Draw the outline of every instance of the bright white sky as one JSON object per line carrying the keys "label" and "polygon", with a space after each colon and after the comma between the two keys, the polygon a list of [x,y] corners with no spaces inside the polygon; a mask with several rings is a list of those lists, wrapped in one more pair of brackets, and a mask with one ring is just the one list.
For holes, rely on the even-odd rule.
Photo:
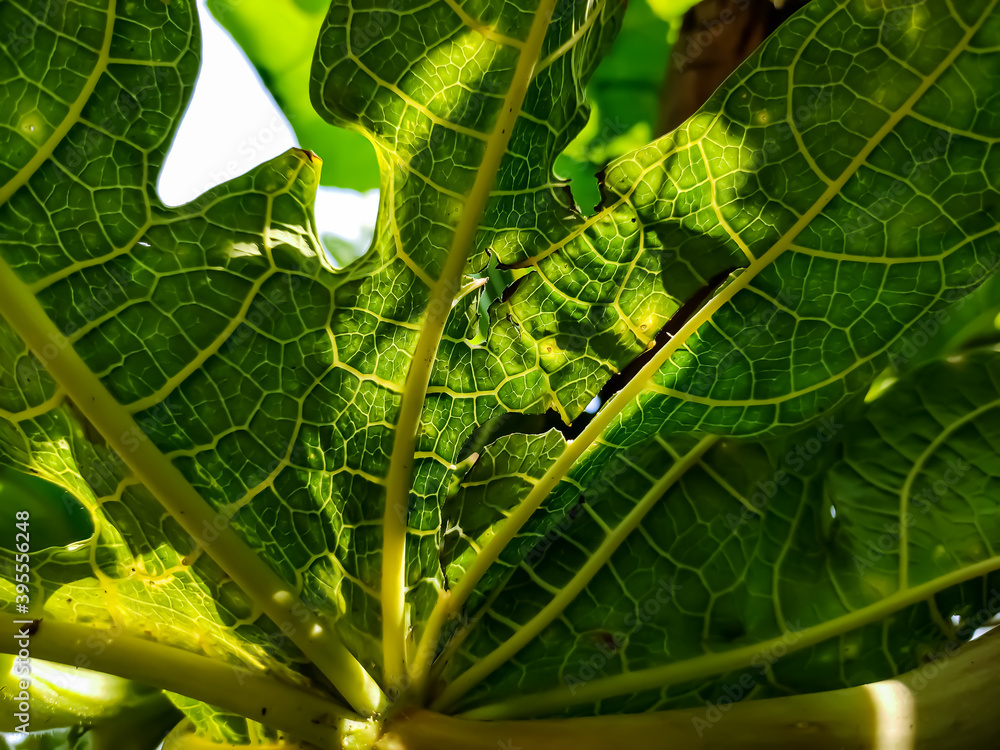
{"label": "bright white sky", "polygon": [[[192,100],[167,160],[159,184],[161,198],[171,206],[185,203],[214,186],[233,178],[297,145],[293,132],[240,49],[207,11],[204,0],[198,0],[203,36],[202,68]],[[368,241],[377,209],[377,191],[362,194],[352,191],[323,188],[317,198],[316,215],[320,231],[334,233],[353,242]]]}

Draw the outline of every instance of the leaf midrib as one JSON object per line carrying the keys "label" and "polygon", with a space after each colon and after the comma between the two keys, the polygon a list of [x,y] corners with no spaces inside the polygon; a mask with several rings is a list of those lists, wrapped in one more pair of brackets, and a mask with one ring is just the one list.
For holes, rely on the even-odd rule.
{"label": "leaf midrib", "polygon": [[[340,640],[338,635],[305,606],[300,598],[236,532],[227,518],[224,530],[217,530],[220,513],[214,510],[140,428],[126,407],[116,400],[46,313],[35,294],[4,259],[0,264],[0,312],[62,389],[157,500],[277,626],[291,625],[290,639],[341,692],[356,710],[369,715],[384,708],[385,698],[377,684]],[[0,190],[0,206],[38,170],[76,121],[105,71],[117,21],[116,0],[109,0],[108,21],[100,61],[73,107],[74,117],[67,117],[31,162]],[[219,534],[212,543],[203,538],[205,528]],[[41,354],[54,344],[58,352],[51,358]]]}
{"label": "leaf midrib", "polygon": [[[4,260],[0,260],[0,312],[67,395],[166,510],[209,555],[260,607],[275,624],[289,623],[292,627],[290,638],[317,667],[326,674],[357,710],[364,713],[376,712],[384,701],[380,689],[332,630],[325,626],[263,559],[241,539],[229,522],[220,531],[216,522],[220,516],[144,433],[127,409],[116,400],[71,345],[60,345],[65,339],[48,316],[37,299]],[[219,532],[215,541],[206,541],[203,533],[206,528]],[[40,354],[54,344],[59,351],[49,359]]]}
{"label": "leaf midrib", "polygon": [[405,614],[406,574],[405,546],[408,524],[408,507],[415,453],[417,431],[441,337],[454,301],[462,287],[461,280],[500,166],[534,74],[556,0],[540,0],[528,36],[520,52],[511,84],[504,97],[502,109],[489,135],[477,175],[469,192],[442,271],[429,296],[425,321],[414,351],[404,388],[389,467],[383,523],[381,606],[383,625],[383,665],[386,684],[407,684],[407,646]]}
{"label": "leaf midrib", "polygon": [[[344,736],[363,727],[363,720],[336,702],[304,688],[212,658],[138,637],[78,624],[46,620],[38,620],[38,630],[31,638],[32,657],[62,664],[80,666],[80,656],[85,654],[87,668],[178,693],[248,718],[259,719],[264,707],[270,725],[295,734],[303,734],[327,747],[338,747]],[[18,649],[15,637],[25,621],[0,611],[0,653],[9,653]],[[316,715],[326,718],[323,722],[312,721]]]}

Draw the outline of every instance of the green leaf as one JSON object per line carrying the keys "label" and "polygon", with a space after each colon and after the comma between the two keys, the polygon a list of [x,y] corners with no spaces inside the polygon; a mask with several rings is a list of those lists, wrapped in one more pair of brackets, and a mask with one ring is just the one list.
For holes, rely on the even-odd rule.
{"label": "green leaf", "polygon": [[184,725],[177,727],[176,733],[185,730],[203,740],[219,745],[231,746],[268,745],[278,745],[279,733],[272,729],[244,717],[221,711],[198,701],[174,694],[172,698],[178,706],[184,710],[188,718],[189,727]]}
{"label": "green leaf", "polygon": [[[379,220],[370,254],[354,267],[364,277],[363,294],[375,296],[382,334],[366,344],[365,358],[393,357],[381,367],[399,383],[400,397],[395,440],[385,442],[377,473],[385,476],[386,496],[361,505],[379,513],[382,533],[372,541],[384,550],[372,569],[371,589],[381,589],[381,628],[388,683],[402,682],[404,633],[412,626],[417,635],[444,587],[435,532],[442,524],[440,508],[450,469],[473,428],[505,410],[538,411],[553,401],[533,352],[523,352],[517,331],[492,329],[488,345],[475,344],[467,316],[476,306],[455,303],[483,283],[467,277],[485,271],[491,246],[496,253],[519,232],[507,225],[508,217],[522,216],[536,224],[558,225],[568,215],[563,194],[551,184],[552,162],[586,119],[581,88],[618,26],[621,4],[602,5],[587,17],[584,6],[567,5],[549,19],[554,3],[544,1],[532,15],[512,10],[500,16],[484,6],[480,22],[444,3],[398,13],[333,7],[320,38],[312,89],[315,105],[330,121],[368,131],[385,165]],[[350,36],[354,26],[382,28],[381,35]],[[381,297],[390,287],[400,290],[398,297]],[[395,355],[402,348],[412,353],[412,359]],[[369,628],[379,627],[372,610]],[[566,92],[555,100],[549,91]]]}
{"label": "green leaf", "polygon": [[[297,427],[288,410],[295,401],[322,375],[332,345],[319,306],[330,301],[328,277],[308,206],[318,184],[316,163],[305,152],[292,152],[178,209],[165,208],[152,189],[197,72],[195,9],[190,2],[149,2],[118,6],[0,6],[4,27],[23,31],[6,50],[5,64],[19,73],[17,86],[4,87],[2,222],[3,349],[0,426],[8,459],[69,490],[89,510],[96,532],[65,549],[35,550],[35,609],[64,620],[123,629],[303,682],[289,666],[311,652],[359,706],[378,705],[382,693],[337,636],[334,625],[303,604],[296,563],[315,562],[308,579],[318,588],[343,576],[330,558],[311,560],[320,538],[307,538],[280,556],[258,554],[275,539],[264,525],[269,497],[280,506],[270,484],[297,483],[308,494],[309,472],[288,467]],[[294,293],[300,306],[285,313],[292,330],[267,317],[271,304]],[[218,399],[211,425],[203,422],[199,406],[206,396]],[[324,609],[342,613],[340,597],[324,597]],[[295,340],[284,356],[272,334]],[[51,69],[54,50],[74,65]],[[265,368],[244,374],[240,364],[254,359]],[[255,497],[255,512],[234,516]],[[294,455],[305,455],[306,434]]]}
{"label": "green leaf", "polygon": [[26,510],[31,513],[38,525],[34,543],[35,548],[64,547],[91,536],[94,531],[90,514],[72,495],[60,486],[0,465],[0,522],[3,528],[15,528],[17,510]]}
{"label": "green leaf", "polygon": [[[559,525],[556,539],[526,534],[535,545],[518,559],[502,595],[490,601],[443,676],[447,685],[437,706],[489,719],[568,713],[622,713],[713,704],[723,699],[757,698],[859,685],[904,672],[965,640],[1000,609],[1000,509],[993,490],[1000,476],[1000,353],[991,350],[916,370],[853,418],[833,414],[806,430],[757,444],[707,438],[695,445],[661,437],[625,452],[602,444],[557,494],[580,503]],[[482,482],[473,482],[461,493],[471,503],[483,492]],[[501,484],[480,505],[507,493]]]}
{"label": "green leaf", "polygon": [[940,358],[958,354],[967,349],[996,342],[1000,320],[1000,276],[994,275],[971,294],[957,300],[955,304],[926,320],[921,325],[890,360],[890,366],[893,372],[898,374]]}
{"label": "green leaf", "polygon": [[699,0],[648,0],[650,6],[656,15],[662,19],[671,21],[680,17],[696,4]]}
{"label": "green leaf", "polygon": [[294,130],[301,146],[314,152],[325,162],[320,184],[365,191],[379,186],[379,170],[374,151],[362,134],[330,126],[314,111],[309,98],[310,70],[317,37],[328,7],[326,1],[272,0],[208,0],[207,6],[213,15],[231,34],[247,55]]}
{"label": "green leaf", "polygon": [[[496,315],[496,326],[514,326],[537,353],[563,412],[577,416],[599,386],[652,344],[654,335],[705,287],[719,287],[656,356],[648,391],[628,407],[654,414],[650,429],[669,419],[671,431],[698,429],[751,435],[805,421],[864,387],[919,317],[961,297],[993,272],[997,257],[997,193],[983,171],[965,171],[964,161],[986,168],[995,127],[987,110],[971,123],[967,108],[943,109],[939,102],[964,79],[988,80],[971,72],[982,64],[978,47],[991,29],[940,13],[941,22],[927,29],[901,21],[879,36],[886,11],[819,1],[785,24],[686,125],[607,169],[603,210],[546,248],[537,236],[514,247],[498,249],[502,262],[530,266],[532,271]],[[829,67],[812,62],[831,45],[846,59],[860,55],[865,63],[846,69],[844,82]],[[840,40],[841,30],[854,23],[865,31]],[[951,196],[968,192],[981,199],[955,202]],[[923,6],[901,11],[913,16],[933,12]]]}
{"label": "green leaf", "polygon": [[[596,216],[579,216],[552,173],[555,161],[588,120],[585,87],[622,23],[624,2],[452,3],[333,2],[320,31],[309,87],[316,110],[331,123],[366,133],[380,159],[382,198],[372,248],[344,269],[332,268],[316,234],[312,208],[320,162],[296,149],[176,209],[163,206],[153,187],[197,74],[197,22],[192,0],[64,5],[0,3],[0,27],[21,29],[0,51],[0,210],[0,442],[4,462],[67,490],[90,518],[33,553],[29,596],[3,574],[0,627],[11,636],[19,596],[29,598],[37,658],[81,663],[169,690],[207,738],[250,740],[257,724],[319,744],[367,747],[408,704],[474,711],[480,716],[642,710],[712,695],[755,654],[797,635],[795,654],[774,667],[775,689],[818,690],[894,674],[947,637],[944,617],[987,609],[982,577],[996,575],[996,503],[989,493],[997,458],[986,405],[997,398],[993,359],[970,359],[969,373],[929,368],[851,420],[851,441],[823,446],[757,509],[751,499],[818,419],[845,419],[909,335],[990,276],[1000,255],[995,172],[1000,112],[990,93],[1000,73],[998,0],[881,4],[852,0],[816,0],[782,27],[686,126],[610,165]],[[862,576],[844,556],[862,548],[873,510],[889,513],[915,466],[923,483],[944,478],[937,456],[960,447],[972,469],[953,484],[961,496]],[[567,698],[564,664],[608,639],[593,623],[660,591],[657,571],[678,577],[661,617],[627,644],[629,671],[591,681]],[[504,434],[504,415],[546,412],[572,422],[603,388],[603,406],[574,436]],[[485,338],[480,301],[495,261],[517,267],[515,283],[490,308]],[[909,415],[906,430],[892,433],[879,411]],[[749,503],[757,512],[731,529],[726,518]],[[3,563],[15,563],[17,550],[0,541]],[[883,477],[861,459],[896,468]]]}
{"label": "green leaf", "polygon": [[456,581],[464,575],[470,562],[475,559],[478,548],[490,540],[497,520],[505,517],[530,491],[539,477],[543,476],[565,448],[565,441],[558,431],[551,430],[539,435],[512,434],[502,437],[487,447],[483,456],[477,460],[462,482],[461,489],[445,506],[445,515],[449,520],[449,528],[445,530],[442,558],[447,578]]}

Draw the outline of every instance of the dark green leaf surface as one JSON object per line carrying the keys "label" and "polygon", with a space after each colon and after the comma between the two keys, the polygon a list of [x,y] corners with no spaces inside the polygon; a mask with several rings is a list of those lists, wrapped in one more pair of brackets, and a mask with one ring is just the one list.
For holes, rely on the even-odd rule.
{"label": "dark green leaf surface", "polygon": [[[532,259],[501,253],[501,260],[534,266],[502,311],[538,349],[551,386],[567,413],[578,414],[597,387],[649,345],[653,336],[697,290],[729,273],[715,298],[719,310],[695,320],[648,390],[631,408],[643,408],[651,430],[669,421],[669,429],[754,434],[804,421],[867,385],[892,348],[922,314],[958,297],[993,271],[1000,245],[995,231],[999,195],[989,177],[999,112],[985,100],[975,116],[977,97],[964,80],[989,90],[1000,74],[991,46],[988,3],[963,4],[963,17],[951,17],[932,3],[895,10],[888,25],[883,10],[815,2],[781,28],[695,117],[669,136],[610,166],[605,181],[605,209]],[[917,21],[925,13],[939,22],[925,27]],[[832,67],[825,61],[833,53],[844,64]],[[944,103],[964,96],[965,106]]]}
{"label": "dark green leaf surface", "polygon": [[[590,477],[563,489],[581,504],[560,526],[559,539],[535,544],[511,576],[502,595],[491,602],[445,678],[498,661],[496,651],[527,641],[453,710],[487,706],[476,715],[492,718],[544,714],[561,705],[573,712],[629,712],[715,703],[743,680],[742,694],[760,697],[857,685],[905,672],[986,622],[1000,604],[1000,510],[994,494],[1000,477],[1000,355],[990,350],[917,370],[855,416],[834,415],[801,432],[757,444],[710,438],[696,446],[662,438],[624,453],[602,444],[596,449],[609,457]],[[473,503],[484,489],[475,481],[461,494]],[[586,566],[596,558],[603,563],[588,579]],[[492,491],[495,503],[507,493],[501,483]],[[952,625],[953,614],[976,622]],[[661,482],[673,472],[678,477],[664,488]]]}

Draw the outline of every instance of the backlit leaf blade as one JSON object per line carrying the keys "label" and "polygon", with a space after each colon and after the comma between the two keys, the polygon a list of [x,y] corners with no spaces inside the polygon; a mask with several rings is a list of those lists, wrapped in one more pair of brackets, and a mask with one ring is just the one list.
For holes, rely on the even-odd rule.
{"label": "backlit leaf blade", "polygon": [[[307,630],[321,647],[312,661],[335,660],[334,679],[361,704],[379,701],[380,690],[316,612],[343,612],[342,598],[319,595],[312,611],[298,598],[312,587],[343,577],[330,558],[315,560],[307,548],[316,538],[294,544],[263,522],[272,481],[289,495],[308,486],[308,466],[273,477],[292,454],[288,393],[304,394],[305,378],[322,376],[323,339],[331,346],[326,316],[312,335],[305,329],[321,316],[314,304],[330,299],[329,278],[310,213],[319,167],[306,152],[292,152],[175,210],[165,207],[155,194],[156,178],[196,76],[198,36],[194,3],[149,1],[124,5],[3,4],[4,24],[19,31],[5,40],[3,65],[22,86],[4,87],[4,156],[11,154],[0,195],[0,242],[4,345],[2,425],[7,461],[60,483],[90,510],[97,534],[65,550],[54,549],[53,578],[43,575],[33,603],[61,619],[115,625],[135,634],[155,633],[173,646],[218,654],[301,681],[289,664],[302,659],[293,641],[308,652]],[[294,293],[300,304],[273,316],[276,302]],[[292,560],[301,554],[318,564],[300,576]],[[260,494],[254,514],[238,512]],[[291,339],[286,355],[274,336]],[[106,602],[119,594],[122,608]]]}
{"label": "backlit leaf blade", "polygon": [[[445,513],[451,525],[445,533],[441,557],[446,576],[451,580],[461,579],[470,560],[476,558],[476,550],[490,538],[496,524],[505,519],[508,512],[528,494],[536,479],[544,474],[565,447],[565,440],[557,431],[551,430],[541,435],[512,434],[501,438],[489,446],[462,481],[461,490],[445,505]],[[541,544],[545,537],[539,537],[535,543]],[[556,518],[560,514],[553,512],[551,517]]]}
{"label": "backlit leaf blade", "polygon": [[[516,520],[490,544],[470,575],[449,582],[459,593],[439,609],[457,614],[461,603],[496,595],[496,585],[531,547],[530,534],[553,522],[545,512],[565,515],[575,504],[575,492],[567,486],[593,475],[618,450],[645,446],[655,434],[697,431],[736,435],[779,433],[818,416],[866,389],[894,353],[906,349],[925,322],[938,318],[994,272],[1000,248],[997,226],[998,191],[987,181],[991,136],[958,129],[948,134],[914,114],[944,81],[969,66],[1000,68],[1000,58],[985,39],[994,29],[995,5],[964,6],[960,17],[946,4],[874,9],[860,2],[814,2],[773,35],[696,117],[677,131],[609,169],[608,207],[547,254],[522,262],[534,268],[492,313],[493,331],[516,330],[521,342],[534,349],[564,409],[581,410],[600,383],[653,343],[648,334],[676,314],[665,344],[633,373],[512,513]],[[817,87],[811,77],[829,73],[811,62],[818,41],[857,20],[869,32],[843,38],[871,60],[882,60],[894,88],[878,87],[878,76],[858,71],[858,92],[836,81]],[[876,89],[897,99],[876,121],[849,125],[875,133],[868,141],[849,133],[839,114],[855,105],[876,109],[867,99]],[[976,195],[953,219],[943,207],[942,178],[949,174],[949,194],[962,188]],[[800,57],[809,76],[790,96],[767,80],[788,81]],[[828,176],[800,143],[826,152],[843,170],[838,177]],[[932,57],[912,73],[888,54]],[[794,192],[776,163],[796,174],[816,177]],[[859,149],[852,158],[836,157],[836,133]],[[708,179],[711,154],[732,171]],[[713,283],[719,287],[697,308],[699,290]],[[937,22],[926,28],[918,20],[926,12]],[[899,81],[910,80],[915,89],[907,95]],[[758,136],[756,151],[741,144]],[[646,318],[621,312],[641,308]]]}
{"label": "backlit leaf blade", "polygon": [[[464,296],[461,275],[484,272],[489,252],[498,254],[500,246],[521,241],[531,227],[575,220],[563,189],[552,181],[553,161],[586,120],[583,86],[620,24],[621,2],[594,5],[543,2],[529,11],[511,7],[499,12],[485,4],[459,8],[446,2],[398,9],[390,3],[367,6],[333,5],[321,35],[313,77],[313,104],[333,123],[367,130],[383,163],[380,217],[367,263],[379,273],[371,276],[371,295],[391,286],[407,290],[390,316],[412,320],[408,343],[414,358],[400,413],[406,413],[406,399],[425,399],[417,429],[414,409],[397,433],[405,436],[414,429],[413,491],[404,496],[398,486],[408,482],[409,449],[394,457],[388,477],[390,509],[383,511],[378,500],[367,507],[384,515],[385,550],[381,587],[383,618],[395,623],[396,640],[411,626],[416,638],[443,588],[437,537],[444,525],[440,512],[450,470],[473,427],[506,410],[539,411],[554,402],[536,355],[519,342],[519,333],[509,328],[492,332],[488,342],[462,341],[436,329],[452,296]],[[398,522],[406,515],[408,553],[401,555]],[[353,34],[354,29],[375,27],[381,34]],[[405,577],[409,610],[399,601]],[[405,556],[405,573],[395,572]],[[382,356],[377,338],[373,356]],[[422,325],[420,339],[411,331]],[[429,374],[420,371],[433,360]]]}
{"label": "backlit leaf blade", "polygon": [[[923,314],[979,284],[993,272],[1000,249],[995,228],[1000,217],[997,186],[990,181],[997,134],[992,103],[975,106],[1000,74],[992,42],[994,9],[987,1],[963,4],[959,15],[944,0],[889,8],[858,2],[814,2],[778,30],[693,119],[673,133],[610,166],[605,181],[605,209],[542,254],[500,255],[503,261],[533,268],[496,317],[500,326],[506,314],[536,348],[563,410],[575,416],[601,384],[651,344],[654,335],[697,291],[730,274],[716,294],[716,306],[683,330],[661,369],[644,410],[674,430],[701,429],[746,435],[800,422],[865,387],[892,347]],[[964,91],[966,106],[943,105],[951,90]],[[827,65],[830,53],[845,65]],[[963,82],[982,88],[979,96]]]}
{"label": "backlit leaf blade", "polygon": [[[1000,509],[993,490],[1000,472],[997,411],[1000,407],[1000,357],[992,350],[918,369],[854,416],[836,415],[800,432],[759,444],[710,438],[693,449],[660,438],[627,454],[603,445],[592,458],[595,474],[584,510],[559,525],[560,538],[520,564],[500,597],[493,598],[444,678],[454,686],[460,660],[469,669],[489,661],[500,666],[452,708],[484,719],[568,713],[614,713],[713,704],[738,689],[740,697],[762,697],[863,684],[896,675],[956,647],[1000,610]],[[521,629],[535,635],[501,662],[493,652],[522,637]],[[687,461],[681,472],[660,492],[656,484]],[[551,609],[558,596],[577,586],[580,592]],[[604,563],[587,577],[585,568],[594,556]]]}
{"label": "backlit leaf blade", "polygon": [[[425,345],[428,383],[409,398],[424,415],[416,463],[402,478],[414,482],[413,507],[404,502],[400,524],[414,526],[406,579],[416,587],[411,599],[433,601],[440,578],[433,531],[452,463],[474,427],[506,408],[538,409],[547,399],[534,362],[496,354],[476,340],[468,317],[479,283],[463,275],[486,259],[474,243],[478,209],[456,210],[466,201],[488,204],[496,175],[473,160],[459,174],[443,163],[441,190],[429,196],[405,183],[398,208],[385,204],[374,250],[339,274],[324,263],[310,212],[319,167],[307,152],[291,152],[177,210],[163,206],[152,187],[195,75],[197,35],[192,3],[107,5],[77,15],[39,3],[2,9],[41,48],[53,23],[82,48],[62,97],[77,103],[47,115],[51,132],[22,117],[23,96],[5,102],[12,159],[3,194],[4,315],[10,323],[4,413],[8,461],[37,472],[50,452],[63,463],[46,475],[71,487],[102,533],[52,554],[74,560],[43,580],[38,604],[49,603],[54,617],[104,624],[117,610],[100,605],[106,576],[141,602],[118,625],[144,633],[149,582],[131,575],[151,564],[164,586],[209,606],[191,614],[228,633],[233,620],[256,619],[261,606],[287,638],[250,628],[236,647],[282,664],[299,659],[289,641],[317,650],[311,657],[356,705],[378,706],[379,690],[335,642],[317,647],[314,636],[335,627],[373,674],[380,672],[380,557],[384,490],[404,383],[427,309],[443,319],[442,331]],[[548,55],[546,85],[583,79],[615,29],[615,4],[586,20],[575,11],[552,20],[545,10],[511,19],[515,52],[504,41],[482,57],[492,115],[476,95],[467,104],[486,118],[477,139],[501,161],[526,91],[537,108],[554,103],[529,74],[540,49]],[[11,69],[45,94],[50,60],[17,43],[10,52]],[[565,101],[565,132],[545,142],[550,154],[532,167],[535,180],[584,116],[580,93]],[[444,288],[437,313],[429,304],[434,275],[457,257],[456,288]],[[256,601],[220,591],[223,573],[208,559],[222,549],[234,554],[222,566]],[[160,633],[177,646],[207,648],[177,621]],[[433,11],[463,34],[470,18],[440,5]],[[389,165],[385,180],[407,183],[409,165]],[[506,178],[517,187],[523,156],[511,156]],[[425,213],[438,221],[427,233],[412,222]],[[458,84],[449,90],[459,111],[466,106]],[[448,122],[437,133],[459,132],[467,126]],[[590,32],[574,40],[574,29],[585,20]],[[516,199],[501,189],[495,204]],[[454,51],[450,39],[435,54]],[[91,472],[106,460],[113,470]]]}
{"label": "backlit leaf blade", "polygon": [[[0,424],[4,461],[66,487],[89,512],[94,534],[41,553],[38,604],[56,621],[121,622],[126,631],[302,684],[319,673],[360,713],[382,713],[411,677],[461,707],[516,712],[505,700],[524,675],[516,659],[465,699],[461,660],[422,672],[419,641],[482,661],[500,636],[486,609],[522,586],[515,568],[547,532],[572,515],[581,491],[626,451],[621,492],[596,508],[641,522],[666,490],[719,483],[700,465],[717,460],[718,434],[779,436],[860,394],[914,326],[988,277],[997,260],[994,101],[960,84],[996,77],[997,2],[874,5],[858,0],[816,0],[786,26],[681,130],[616,162],[604,180],[605,208],[590,220],[579,215],[552,174],[553,161],[586,120],[585,84],[619,27],[624,4],[541,1],[536,5],[333,3],[324,25],[313,71],[312,98],[325,118],[366,132],[379,151],[383,197],[372,250],[342,271],[327,264],[311,216],[320,166],[309,152],[292,151],[180,208],[163,207],[152,187],[195,77],[197,29],[191,0],[53,6],[41,1],[0,6],[4,21],[29,28],[36,45],[6,45],[0,62],[18,83],[0,102],[4,159],[0,197]],[[510,437],[485,452],[496,468],[505,445],[540,450],[511,497],[472,517],[452,492],[475,429],[512,410],[576,417],[613,373],[636,370],[575,439]],[[710,541],[677,526],[652,543],[678,545],[692,579],[729,574]],[[493,309],[485,342],[477,315],[489,257],[531,268]],[[772,566],[777,549],[793,547],[811,573],[817,542],[776,511],[759,537]],[[739,495],[775,471],[769,443],[739,443],[742,476],[717,468]],[[751,649],[788,629],[763,595],[745,610]],[[711,647],[737,639],[738,603],[727,600],[712,615]],[[603,553],[582,545],[552,580],[586,570],[606,577]],[[688,697],[743,652],[674,679]],[[898,627],[935,642],[938,627],[918,605]],[[815,522],[823,508],[788,492],[779,498]],[[633,663],[661,670],[662,638]],[[510,623],[546,599],[513,596]],[[554,668],[543,659],[532,679],[542,692],[553,685]],[[672,338],[650,359],[637,361],[669,321]],[[531,711],[558,713],[567,701],[544,693]],[[628,707],[649,707],[655,684],[639,684]],[[649,551],[630,561],[643,571],[632,586],[649,584]],[[468,534],[443,553],[448,532],[468,521]],[[226,719],[198,704],[208,733]],[[958,567],[993,564],[972,549]],[[844,60],[842,82],[825,62],[834,53]],[[371,22],[382,32],[362,39],[350,31]],[[685,637],[703,637],[704,621],[689,620]],[[966,91],[963,101],[945,107],[944,91]],[[730,538],[736,556],[753,524]],[[904,664],[906,636],[888,654]],[[472,627],[451,628],[449,607]],[[738,498],[718,493],[716,512]],[[450,686],[427,684],[440,671]]]}

